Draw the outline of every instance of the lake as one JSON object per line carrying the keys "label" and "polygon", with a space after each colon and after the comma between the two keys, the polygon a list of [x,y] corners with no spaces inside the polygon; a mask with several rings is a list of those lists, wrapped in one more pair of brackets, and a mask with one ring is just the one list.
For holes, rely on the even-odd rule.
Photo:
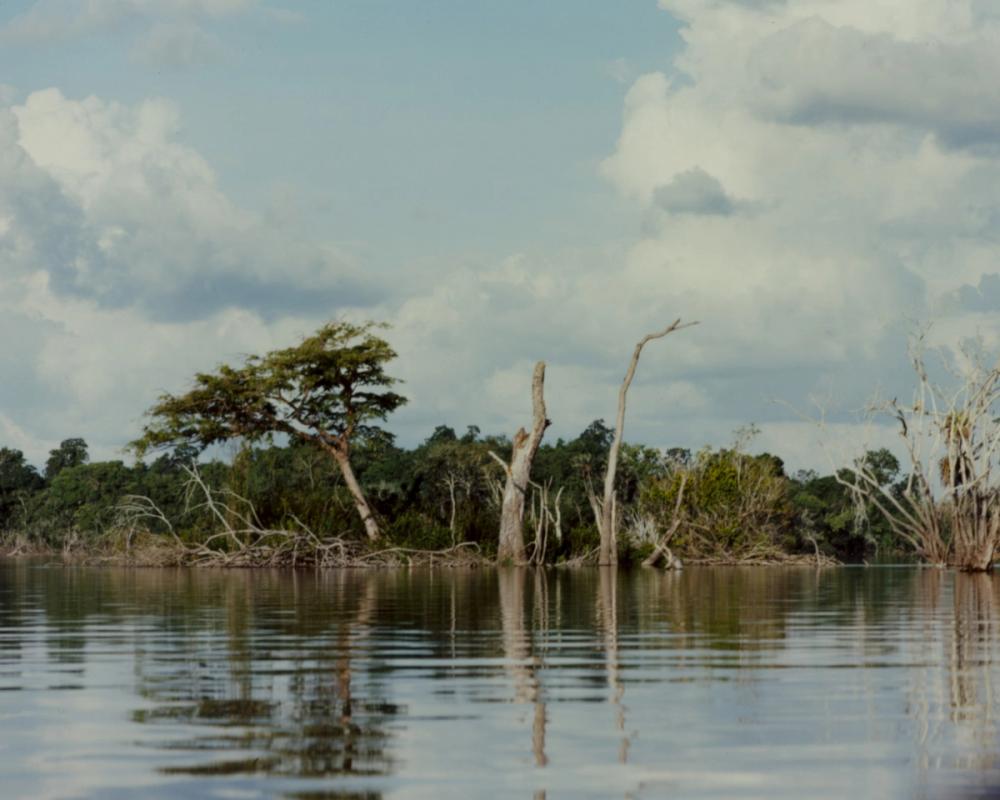
{"label": "lake", "polygon": [[565,798],[976,798],[1000,796],[1000,667],[1000,579],[912,567],[774,568],[689,568],[682,572],[581,570],[218,571],[64,567],[23,561],[0,563],[0,795],[4,798],[301,798],[305,800],[462,797]]}

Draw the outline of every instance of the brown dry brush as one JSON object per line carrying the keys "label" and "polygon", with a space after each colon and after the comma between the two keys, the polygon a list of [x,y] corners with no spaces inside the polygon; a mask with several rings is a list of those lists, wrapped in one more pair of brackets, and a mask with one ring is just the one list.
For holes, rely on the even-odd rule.
{"label": "brown dry brush", "polygon": [[980,358],[966,353],[968,366],[956,374],[958,386],[949,390],[930,380],[923,355],[923,337],[917,339],[911,349],[911,360],[918,380],[912,403],[904,405],[895,399],[873,405],[872,411],[894,418],[911,468],[903,485],[889,486],[880,483],[876,470],[863,460],[857,461],[844,480],[854,492],[860,516],[872,509],[883,516],[899,539],[909,544],[922,561],[939,566],[951,565],[970,572],[990,570],[1000,545],[1000,477],[997,467],[1000,450],[1000,362],[987,367]]}
{"label": "brown dry brush", "polygon": [[[297,517],[292,514],[290,527],[277,529],[263,526],[251,502],[230,490],[219,490],[209,487],[195,466],[183,467],[187,475],[185,513],[207,515],[214,523],[215,531],[200,541],[184,541],[173,524],[149,497],[128,495],[119,504],[117,520],[96,551],[87,560],[161,566],[274,567],[352,567],[421,565],[476,566],[484,563],[476,543],[464,542],[443,550],[426,550],[391,546],[373,550],[370,545],[341,536],[319,536]],[[166,533],[152,533],[156,528]]]}

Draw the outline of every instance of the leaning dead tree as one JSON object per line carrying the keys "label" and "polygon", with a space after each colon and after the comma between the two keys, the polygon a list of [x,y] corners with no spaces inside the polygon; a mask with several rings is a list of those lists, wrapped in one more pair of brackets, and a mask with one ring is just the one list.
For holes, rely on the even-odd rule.
{"label": "leaning dead tree", "polygon": [[1000,547],[1000,475],[996,469],[1000,452],[1000,362],[986,367],[978,357],[970,359],[971,365],[956,374],[958,387],[947,389],[929,378],[919,338],[910,353],[918,384],[911,404],[901,404],[895,398],[875,409],[895,417],[911,468],[904,483],[893,486],[880,481],[876,468],[862,458],[849,470],[850,482],[862,514],[870,506],[884,517],[897,537],[908,543],[923,560],[934,565],[952,565],[969,572],[989,571]]}
{"label": "leaning dead tree", "polygon": [[510,464],[506,463],[495,454],[491,453],[504,469],[506,477],[501,506],[501,518],[497,558],[499,562],[525,563],[525,549],[523,529],[526,496],[529,488],[531,466],[545,431],[551,422],[546,418],[544,398],[544,386],[545,364],[539,360],[534,369],[532,383],[532,398],[533,420],[530,432],[521,427],[514,436]]}
{"label": "leaning dead tree", "polygon": [[618,459],[623,435],[626,407],[627,393],[634,376],[640,356],[645,345],[652,340],[659,339],[679,330],[699,324],[695,322],[683,324],[679,318],[661,331],[644,336],[637,344],[634,350],[624,379],[619,391],[615,431],[609,452],[602,497],[598,498],[594,491],[589,491],[589,500],[594,514],[600,537],[599,565],[616,565],[618,561],[617,544],[618,511],[615,487]]}

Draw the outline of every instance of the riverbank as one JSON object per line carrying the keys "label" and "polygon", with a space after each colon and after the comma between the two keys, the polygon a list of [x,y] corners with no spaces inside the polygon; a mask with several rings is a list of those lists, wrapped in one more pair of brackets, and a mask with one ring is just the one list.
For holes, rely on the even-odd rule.
{"label": "riverbank", "polygon": [[[396,546],[370,547],[360,542],[338,539],[321,541],[307,535],[274,531],[252,542],[244,542],[228,537],[197,543],[185,543],[179,539],[145,533],[132,535],[108,534],[90,542],[70,535],[59,548],[34,541],[23,535],[10,535],[0,540],[0,559],[13,560],[24,558],[57,560],[67,564],[148,567],[205,567],[243,569],[290,568],[384,568],[426,566],[453,567],[485,567],[498,566],[491,554],[483,553],[476,543],[468,542],[437,550]],[[746,558],[691,558],[681,563],[691,566],[829,567],[842,565],[840,561],[825,554],[786,554],[776,553]],[[595,551],[543,565],[553,567],[580,567],[598,565]],[[622,561],[622,566],[638,566],[641,558]]]}

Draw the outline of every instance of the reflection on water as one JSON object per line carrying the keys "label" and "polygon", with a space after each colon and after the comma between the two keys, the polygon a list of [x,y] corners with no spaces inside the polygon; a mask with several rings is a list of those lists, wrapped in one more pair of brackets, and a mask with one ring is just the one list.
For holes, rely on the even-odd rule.
{"label": "reflection on water", "polygon": [[681,573],[588,570],[247,572],[62,568],[21,562],[0,565],[0,768],[4,797],[290,797],[303,798],[458,797],[989,797],[999,785],[1000,579],[915,568],[836,569],[691,569]]}

